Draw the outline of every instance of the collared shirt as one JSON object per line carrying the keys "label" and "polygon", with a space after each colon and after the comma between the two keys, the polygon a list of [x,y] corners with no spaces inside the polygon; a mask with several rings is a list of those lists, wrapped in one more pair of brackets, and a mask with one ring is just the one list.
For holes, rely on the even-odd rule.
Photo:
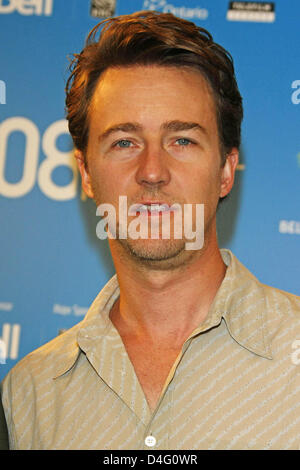
{"label": "collared shirt", "polygon": [[116,274],[106,285],[97,297],[82,322],[24,358],[9,373],[3,381],[3,402],[9,431],[10,447],[14,449],[71,449],[146,450],[243,449],[300,449],[300,297],[263,285],[241,264],[229,250],[221,250],[227,269],[226,274],[205,320],[187,339],[170,371],[155,410],[151,412],[121,338],[109,318],[110,309],[120,295]]}

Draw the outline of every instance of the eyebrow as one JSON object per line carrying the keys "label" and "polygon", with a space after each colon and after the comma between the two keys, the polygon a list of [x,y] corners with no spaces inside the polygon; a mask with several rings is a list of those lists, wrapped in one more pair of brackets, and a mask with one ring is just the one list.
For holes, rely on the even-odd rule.
{"label": "eyebrow", "polygon": [[[194,129],[200,131],[205,134],[207,134],[206,129],[198,123],[194,122],[189,122],[177,120],[172,120],[174,121],[169,121],[162,124],[161,129],[169,131],[175,132]],[[98,140],[102,140],[108,137],[112,134],[119,131],[124,132],[139,132],[143,130],[143,128],[140,124],[132,122],[125,122],[127,123],[122,123],[112,126],[107,129],[101,134],[99,135]]]}
{"label": "eyebrow", "polygon": [[170,121],[163,124],[162,127],[164,130],[175,131],[173,132],[188,130],[195,129],[207,134],[207,132],[205,128],[198,123],[194,122],[189,122],[177,120],[173,120],[175,121]]}
{"label": "eyebrow", "polygon": [[142,126],[137,123],[134,123],[129,122],[125,123],[121,123],[110,127],[103,132],[103,133],[99,135],[98,139],[99,141],[106,138],[111,135],[111,134],[119,131],[128,132],[137,132],[143,130]]}

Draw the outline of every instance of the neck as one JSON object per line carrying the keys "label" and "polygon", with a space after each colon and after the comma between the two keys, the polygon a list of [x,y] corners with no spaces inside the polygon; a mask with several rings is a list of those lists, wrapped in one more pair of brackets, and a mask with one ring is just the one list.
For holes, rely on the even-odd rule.
{"label": "neck", "polygon": [[120,288],[120,298],[115,304],[110,315],[111,320],[122,335],[155,343],[163,341],[167,338],[172,341],[174,345],[181,346],[191,332],[205,320],[212,302],[225,276],[226,268],[216,241],[191,256],[190,260],[186,261],[175,269],[161,269],[151,266],[146,266],[122,251],[122,249],[115,241],[111,243],[111,249]]}

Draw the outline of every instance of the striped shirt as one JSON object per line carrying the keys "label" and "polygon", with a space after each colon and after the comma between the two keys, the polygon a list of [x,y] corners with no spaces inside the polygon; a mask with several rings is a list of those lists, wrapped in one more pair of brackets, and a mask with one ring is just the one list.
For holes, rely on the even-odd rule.
{"label": "striped shirt", "polygon": [[3,382],[3,402],[8,426],[10,449],[84,449],[131,450],[259,449],[300,449],[300,297],[261,284],[235,257],[229,250],[220,250],[227,267],[226,274],[205,320],[187,339],[167,378],[155,410],[151,412],[121,339],[109,318],[109,311],[120,294],[116,275],[109,281],[96,298],[83,321],[21,360],[8,374]]}

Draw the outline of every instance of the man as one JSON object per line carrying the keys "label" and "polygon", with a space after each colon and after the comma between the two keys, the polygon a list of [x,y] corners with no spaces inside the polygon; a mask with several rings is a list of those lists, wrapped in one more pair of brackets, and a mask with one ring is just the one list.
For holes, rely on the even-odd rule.
{"label": "man", "polygon": [[[85,319],[73,328],[23,359],[5,378],[3,396],[11,448],[20,449],[249,449],[299,448],[300,443],[299,413],[300,395],[299,369],[292,357],[294,341],[300,336],[300,298],[263,285],[242,266],[229,250],[219,250],[216,233],[216,210],[220,199],[226,197],[233,185],[238,158],[242,105],[230,56],[222,47],[214,43],[209,33],[191,23],[168,14],[140,12],[106,21],[98,40],[99,25],[90,33],[85,49],[75,57],[67,89],[67,117],[85,193],[95,200],[97,207],[114,207],[117,220],[108,217],[105,222],[116,273],[96,298]],[[128,236],[130,225],[138,219],[148,237]],[[199,231],[203,231],[203,242],[194,249],[187,249],[193,233],[196,238]],[[186,230],[188,214],[178,209],[192,208],[191,226]],[[121,214],[120,198],[126,198],[127,219]],[[171,227],[167,238],[162,235],[168,219]]]}

